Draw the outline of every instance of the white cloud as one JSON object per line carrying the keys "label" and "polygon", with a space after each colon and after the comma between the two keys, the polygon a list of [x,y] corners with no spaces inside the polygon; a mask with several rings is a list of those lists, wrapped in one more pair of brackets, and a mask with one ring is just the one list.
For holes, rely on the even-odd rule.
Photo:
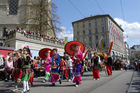
{"label": "white cloud", "polygon": [[130,46],[131,46],[135,44],[140,44],[140,23],[136,22],[130,23],[123,20],[119,18],[114,18],[115,21],[120,25],[121,25],[121,26],[124,30],[124,35],[125,39],[123,40],[127,41]]}
{"label": "white cloud", "polygon": [[72,41],[73,39],[73,33],[72,29],[70,30],[69,30],[65,27],[64,28],[63,26],[59,28],[63,30],[61,31],[56,33],[57,37],[60,39],[65,39],[63,38],[68,37],[68,41]]}

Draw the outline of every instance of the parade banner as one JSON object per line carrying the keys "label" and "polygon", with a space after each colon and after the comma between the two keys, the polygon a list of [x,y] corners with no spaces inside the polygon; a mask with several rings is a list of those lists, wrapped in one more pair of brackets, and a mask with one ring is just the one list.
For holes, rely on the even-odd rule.
{"label": "parade banner", "polygon": [[113,42],[114,41],[110,42],[110,46],[108,52],[109,56],[110,54],[113,46]]}

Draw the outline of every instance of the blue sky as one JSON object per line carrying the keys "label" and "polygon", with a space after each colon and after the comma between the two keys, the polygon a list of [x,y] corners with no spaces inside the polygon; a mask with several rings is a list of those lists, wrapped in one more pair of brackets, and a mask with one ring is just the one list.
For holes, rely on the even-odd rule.
{"label": "blue sky", "polygon": [[[110,16],[112,16],[118,24],[122,25],[122,27],[124,30],[125,31],[124,34],[125,39],[128,43],[131,46],[135,44],[140,44],[140,37],[139,39],[140,33],[140,0],[52,0],[58,7],[57,13],[60,18],[61,25],[60,25],[64,31],[59,34],[61,35],[68,36],[70,41],[71,39],[72,41],[73,34],[72,36],[73,31],[72,26],[72,22],[83,18],[86,17],[88,17],[92,15],[106,14],[110,14]],[[62,36],[57,36],[60,38],[62,38]],[[122,3],[122,7],[121,9],[121,5]],[[123,8],[123,13],[122,11]],[[77,7],[74,7],[75,6]]]}

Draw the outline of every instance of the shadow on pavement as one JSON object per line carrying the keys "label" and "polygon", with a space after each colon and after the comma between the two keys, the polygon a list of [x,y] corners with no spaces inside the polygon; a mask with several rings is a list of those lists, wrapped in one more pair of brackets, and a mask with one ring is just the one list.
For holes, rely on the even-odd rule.
{"label": "shadow on pavement", "polygon": [[35,84],[33,85],[34,89],[36,87],[75,87],[75,84],[67,85],[63,85],[57,84],[54,86],[53,86],[50,84]]}
{"label": "shadow on pavement", "polygon": [[0,93],[15,93],[10,90],[8,89],[2,89],[4,90],[0,89]]}

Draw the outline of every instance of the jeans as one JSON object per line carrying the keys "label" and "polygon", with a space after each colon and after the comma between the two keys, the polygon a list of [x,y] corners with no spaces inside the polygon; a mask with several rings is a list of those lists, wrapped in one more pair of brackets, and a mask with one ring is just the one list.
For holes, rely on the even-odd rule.
{"label": "jeans", "polygon": [[71,69],[69,69],[69,79],[72,79],[73,77],[73,70]]}
{"label": "jeans", "polygon": [[60,80],[63,80],[64,78],[64,70],[60,70]]}

